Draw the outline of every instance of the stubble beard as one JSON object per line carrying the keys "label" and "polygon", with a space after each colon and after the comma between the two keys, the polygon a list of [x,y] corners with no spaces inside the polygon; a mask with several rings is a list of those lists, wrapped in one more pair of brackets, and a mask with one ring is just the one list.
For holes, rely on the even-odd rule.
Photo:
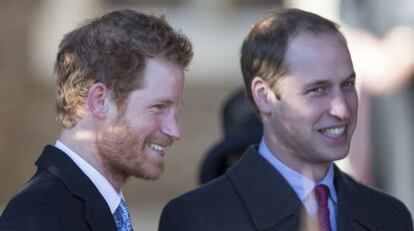
{"label": "stubble beard", "polygon": [[146,144],[145,140],[140,139],[139,132],[133,129],[123,116],[119,116],[114,123],[102,129],[97,136],[96,145],[100,156],[101,156],[104,167],[112,176],[119,178],[125,181],[131,176],[147,180],[157,180],[164,171],[164,161],[161,159],[152,159],[147,155],[145,154]]}

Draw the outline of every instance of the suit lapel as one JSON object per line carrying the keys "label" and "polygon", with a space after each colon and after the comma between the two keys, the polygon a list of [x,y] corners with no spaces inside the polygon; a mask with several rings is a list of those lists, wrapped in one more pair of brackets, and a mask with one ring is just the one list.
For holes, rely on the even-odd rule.
{"label": "suit lapel", "polygon": [[[258,230],[299,230],[301,216],[300,215],[304,208],[301,202],[293,190],[280,173],[274,169],[271,165],[258,154],[255,147],[250,147],[239,161],[226,174],[234,186],[245,206],[254,224]],[[367,208],[370,208],[368,195],[355,181],[344,173],[336,166],[334,166],[335,174],[334,181],[337,192],[338,198],[337,231],[362,231],[377,230],[380,228],[375,226],[375,219]]]}
{"label": "suit lapel", "polygon": [[92,182],[79,168],[67,155],[60,150],[52,146],[48,145],[45,148],[42,154],[39,158],[36,163],[37,166],[45,169],[58,178],[65,184],[71,194],[79,198],[84,201],[84,209],[85,219],[91,230],[117,230],[113,217],[105,200]]}
{"label": "suit lapel", "polygon": [[352,230],[359,231],[374,230],[378,230],[381,228],[375,227],[375,221],[371,214],[373,214],[367,209],[373,206],[368,203],[369,199],[364,190],[351,178],[344,173],[335,165],[335,184],[338,196],[338,208],[337,221],[338,231],[343,231]]}
{"label": "suit lapel", "polygon": [[236,165],[229,170],[226,174],[234,186],[245,206],[254,224],[258,230],[298,230],[299,224],[299,212],[303,207],[299,199],[293,190],[281,175],[265,160],[259,155],[254,147],[250,147]]}

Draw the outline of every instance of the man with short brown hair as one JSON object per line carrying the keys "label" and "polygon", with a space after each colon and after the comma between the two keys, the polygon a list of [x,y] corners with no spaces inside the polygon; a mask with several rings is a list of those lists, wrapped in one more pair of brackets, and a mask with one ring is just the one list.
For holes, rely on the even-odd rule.
{"label": "man with short brown hair", "polygon": [[263,124],[263,137],[259,146],[251,146],[239,161],[221,177],[169,202],[162,212],[159,231],[176,230],[184,231],[231,230],[243,231],[258,230],[274,231],[309,230],[333,231],[340,230],[414,230],[410,214],[405,205],[393,197],[360,184],[336,167],[333,161],[344,158],[348,153],[352,135],[356,127],[358,100],[355,85],[356,76],[345,39],[334,23],[315,14],[296,9],[276,9],[257,22],[245,38],[241,53],[241,67],[248,96]]}
{"label": "man with short brown hair", "polygon": [[177,121],[177,110],[182,101],[184,84],[184,70],[189,64],[193,56],[191,43],[184,35],[176,31],[162,18],[147,15],[131,10],[120,10],[108,13],[85,24],[65,36],[60,44],[54,71],[57,88],[57,117],[63,128],[56,144],[46,146],[36,164],[39,168],[32,179],[11,199],[0,219],[0,230],[132,230],[132,224],[121,188],[130,176],[146,179],[157,179],[163,171],[166,149],[181,137],[181,129]]}

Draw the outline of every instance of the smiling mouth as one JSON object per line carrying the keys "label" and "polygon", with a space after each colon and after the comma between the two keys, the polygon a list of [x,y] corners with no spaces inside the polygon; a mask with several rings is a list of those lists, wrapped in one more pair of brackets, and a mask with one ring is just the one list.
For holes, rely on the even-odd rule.
{"label": "smiling mouth", "polygon": [[159,152],[164,152],[165,150],[168,146],[162,146],[164,145],[154,143],[150,143],[148,146],[152,149]]}
{"label": "smiling mouth", "polygon": [[341,136],[345,133],[345,126],[341,126],[343,127],[334,127],[322,129],[320,131],[322,134],[328,137],[335,138],[337,138]]}

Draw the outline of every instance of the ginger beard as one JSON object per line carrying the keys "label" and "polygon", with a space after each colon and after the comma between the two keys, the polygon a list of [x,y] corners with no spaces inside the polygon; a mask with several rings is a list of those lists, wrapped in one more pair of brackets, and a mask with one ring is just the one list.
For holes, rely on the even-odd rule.
{"label": "ginger beard", "polygon": [[99,153],[100,153],[105,170],[110,171],[113,175],[121,177],[126,180],[128,177],[133,176],[143,179],[152,180],[158,179],[164,170],[164,158],[157,158],[146,154],[146,149],[148,149],[146,140],[140,136],[140,132],[136,129],[133,128],[123,115],[125,113],[120,113],[112,124],[103,127],[101,131],[98,132],[96,144]]}
{"label": "ginger beard", "polygon": [[97,132],[96,143],[96,147],[99,153],[104,170],[109,177],[117,178],[118,181],[125,181],[129,176],[133,176],[144,179],[157,179],[162,173],[164,169],[164,159],[166,155],[166,148],[170,147],[175,140],[179,140],[181,136],[181,129],[177,121],[177,110],[183,98],[184,84],[184,70],[181,66],[161,58],[151,58],[146,60],[146,64],[141,81],[138,88],[130,92],[124,102],[116,102],[109,94],[108,102],[104,117],[99,122],[100,126]]}

